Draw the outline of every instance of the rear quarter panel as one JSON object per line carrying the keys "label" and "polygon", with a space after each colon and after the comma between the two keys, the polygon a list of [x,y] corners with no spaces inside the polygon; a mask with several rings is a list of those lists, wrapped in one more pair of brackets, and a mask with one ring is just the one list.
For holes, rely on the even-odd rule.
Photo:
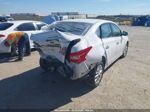
{"label": "rear quarter panel", "polygon": [[86,46],[92,46],[91,52],[89,52],[89,54],[87,56],[87,63],[88,65],[93,64],[97,64],[97,63],[102,61],[102,56],[105,56],[105,52],[103,46],[103,44],[100,38],[99,38],[94,32],[90,34],[86,37],[87,43],[88,45]]}
{"label": "rear quarter panel", "polygon": [[81,41],[74,46],[73,47],[71,51],[71,53],[77,52],[81,50],[85,49],[89,47],[93,47],[92,48],[89,53],[88,53],[86,57],[86,61],[77,64],[73,63],[67,64],[73,69],[74,73],[74,77],[71,79],[77,79],[82,77],[87,74],[90,70],[94,68],[97,63],[102,61],[102,57],[105,53],[103,48],[102,46],[102,42],[100,38],[98,38],[96,34],[92,33],[87,36],[82,38]]}

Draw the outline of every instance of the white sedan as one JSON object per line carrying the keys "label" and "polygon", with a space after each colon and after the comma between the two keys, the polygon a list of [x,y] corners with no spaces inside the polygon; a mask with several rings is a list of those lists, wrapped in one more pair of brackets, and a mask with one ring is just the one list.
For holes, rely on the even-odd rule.
{"label": "white sedan", "polygon": [[40,57],[41,55],[40,62],[40,66],[45,70],[52,70],[56,69],[59,73],[74,80],[82,78],[86,78],[91,86],[96,87],[98,86],[101,81],[103,74],[104,70],[109,67],[112,63],[120,57],[125,57],[127,54],[129,42],[128,37],[128,33],[124,31],[121,31],[121,30],[117,24],[113,22],[104,20],[81,19],[79,20],[68,20],[54,23],[51,25],[49,27],[45,32],[37,34],[32,35],[31,39],[33,40],[35,44],[39,49]]}
{"label": "white sedan", "polygon": [[[4,44],[5,41],[7,37],[10,33],[14,33],[20,31],[27,33],[30,39],[31,33],[32,34],[38,33],[42,32],[41,28],[46,25],[48,24],[42,22],[36,21],[23,21],[19,20],[21,21],[16,21],[6,22],[0,23],[0,53],[11,53],[12,55],[16,54],[16,48],[13,44],[10,48],[7,48]],[[31,48],[34,48],[34,45],[32,41],[30,40],[30,44]]]}

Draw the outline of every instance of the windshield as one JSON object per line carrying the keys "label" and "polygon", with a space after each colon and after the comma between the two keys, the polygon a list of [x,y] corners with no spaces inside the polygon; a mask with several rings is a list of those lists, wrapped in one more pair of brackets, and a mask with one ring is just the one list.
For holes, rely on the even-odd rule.
{"label": "windshield", "polygon": [[60,22],[56,23],[52,25],[49,26],[49,30],[55,29],[62,32],[65,32],[77,35],[85,35],[91,27],[93,25],[91,23],[77,22]]}
{"label": "windshield", "polygon": [[12,26],[14,24],[12,23],[0,23],[0,31],[6,30]]}

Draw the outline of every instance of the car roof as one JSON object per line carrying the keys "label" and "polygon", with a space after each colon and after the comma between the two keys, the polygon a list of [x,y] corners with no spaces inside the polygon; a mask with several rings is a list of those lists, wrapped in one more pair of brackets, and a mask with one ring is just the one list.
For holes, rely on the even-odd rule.
{"label": "car roof", "polygon": [[19,20],[15,21],[9,21],[6,23],[11,23],[18,24],[30,22],[40,22],[42,21],[38,21],[26,20]]}
{"label": "car roof", "polygon": [[[14,25],[7,29],[8,30],[13,30],[14,29],[19,25],[25,23],[35,22],[40,23],[41,22],[42,23],[44,22],[38,21],[26,20],[19,20],[15,21],[11,21],[3,22],[4,23],[9,23]],[[5,31],[6,31],[6,30],[5,30]]]}
{"label": "car roof", "polygon": [[62,20],[65,22],[81,22],[94,24],[98,23],[102,23],[111,22],[111,21],[99,19],[72,19],[68,20]]}

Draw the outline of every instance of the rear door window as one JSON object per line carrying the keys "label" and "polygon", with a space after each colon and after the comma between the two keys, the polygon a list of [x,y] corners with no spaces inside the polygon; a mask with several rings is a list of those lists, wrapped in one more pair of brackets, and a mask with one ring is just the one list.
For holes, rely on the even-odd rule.
{"label": "rear door window", "polygon": [[33,23],[23,23],[25,24],[21,24],[21,25],[17,27],[17,30],[22,31],[35,31],[36,29]]}
{"label": "rear door window", "polygon": [[110,24],[103,24],[102,26],[101,24],[100,31],[100,36],[103,38],[107,38],[112,36],[112,32],[111,29]]}
{"label": "rear door window", "polygon": [[12,26],[14,24],[12,23],[0,23],[0,31],[2,31],[6,30]]}

